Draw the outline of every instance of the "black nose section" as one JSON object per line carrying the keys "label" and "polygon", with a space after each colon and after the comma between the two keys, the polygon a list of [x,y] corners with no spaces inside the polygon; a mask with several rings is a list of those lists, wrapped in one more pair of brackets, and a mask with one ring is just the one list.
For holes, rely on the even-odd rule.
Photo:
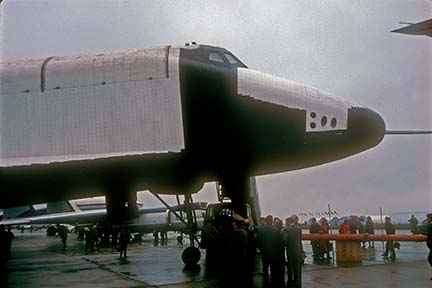
{"label": "black nose section", "polygon": [[385,123],[381,116],[373,110],[366,108],[351,108],[348,112],[348,133],[354,138],[356,138],[356,141],[367,149],[376,145],[381,142],[385,134]]}

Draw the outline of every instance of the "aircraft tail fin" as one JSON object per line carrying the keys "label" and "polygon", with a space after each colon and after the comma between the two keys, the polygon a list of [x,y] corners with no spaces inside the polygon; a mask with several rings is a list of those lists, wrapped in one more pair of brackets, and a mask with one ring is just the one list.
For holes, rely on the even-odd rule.
{"label": "aircraft tail fin", "polygon": [[404,27],[397,29],[391,31],[391,32],[398,33],[416,35],[423,35],[427,36],[432,37],[432,19],[429,19],[418,23],[414,23]]}

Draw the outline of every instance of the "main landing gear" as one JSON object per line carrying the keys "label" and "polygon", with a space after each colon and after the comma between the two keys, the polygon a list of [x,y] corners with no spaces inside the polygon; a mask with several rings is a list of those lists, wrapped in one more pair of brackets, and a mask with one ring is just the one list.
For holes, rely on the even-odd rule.
{"label": "main landing gear", "polygon": [[[178,213],[165,201],[161,198],[158,194],[151,192],[158,200],[165,205],[167,209],[171,211],[186,227],[185,232],[189,237],[190,242],[190,246],[185,249],[182,253],[182,260],[186,266],[191,267],[197,264],[201,257],[201,253],[199,249],[200,242],[196,235],[198,231],[197,219],[191,194],[184,194],[184,210],[186,214],[186,220],[183,216],[182,212]],[[179,197],[177,197],[178,204],[180,205]]]}

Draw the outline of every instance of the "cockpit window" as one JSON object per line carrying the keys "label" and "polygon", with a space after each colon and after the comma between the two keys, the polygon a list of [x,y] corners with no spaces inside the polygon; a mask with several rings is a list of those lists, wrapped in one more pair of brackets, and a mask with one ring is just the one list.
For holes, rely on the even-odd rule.
{"label": "cockpit window", "polygon": [[228,61],[231,65],[239,63],[238,62],[232,55],[228,53],[224,53],[224,54]]}
{"label": "cockpit window", "polygon": [[224,61],[220,54],[217,52],[210,52],[209,55],[209,60],[212,61],[220,63],[224,63]]}

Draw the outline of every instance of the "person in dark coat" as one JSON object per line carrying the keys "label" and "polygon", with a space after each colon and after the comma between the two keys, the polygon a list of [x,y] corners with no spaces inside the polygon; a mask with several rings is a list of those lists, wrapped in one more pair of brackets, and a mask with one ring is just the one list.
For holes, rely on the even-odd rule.
{"label": "person in dark coat", "polygon": [[[390,258],[393,262],[394,261],[396,260],[396,256],[395,252],[394,245],[393,241],[389,240],[390,241],[386,241],[385,252],[383,255],[385,259],[388,259],[389,252],[390,254]],[[394,235],[395,233],[395,228],[391,221],[390,217],[385,217],[385,230],[387,235]]]}
{"label": "person in dark coat", "polygon": [[215,223],[217,221],[214,219],[209,219],[204,226],[201,231],[201,248],[207,249],[206,250],[206,256],[205,260],[207,266],[211,266],[216,263],[217,256],[217,249],[218,251],[217,245],[218,245],[216,237],[217,237],[219,231],[218,230]]}
{"label": "person in dark coat", "polygon": [[224,287],[233,287],[246,288],[250,287],[250,283],[252,283],[249,278],[250,274],[248,272],[248,235],[246,231],[243,226],[244,218],[237,214],[233,214],[233,218],[232,220],[233,230],[229,236],[229,246],[228,250],[229,260],[227,264],[229,268],[227,277],[224,282]]}
{"label": "person in dark coat", "polygon": [[85,235],[84,231],[84,227],[80,226],[77,228],[78,238],[77,237],[78,241],[83,241],[84,239],[84,235]]}
{"label": "person in dark coat", "polygon": [[242,228],[246,231],[248,236],[247,247],[247,267],[248,279],[249,283],[248,287],[252,287],[253,285],[253,277],[255,269],[255,264],[256,254],[257,244],[256,237],[255,233],[251,230],[250,224],[250,220],[249,219],[245,219],[242,224]]}
{"label": "person in dark coat", "polygon": [[[429,248],[428,261],[431,267],[432,267],[432,213],[428,213],[430,214],[427,214],[427,220],[428,222],[426,230],[427,236],[427,247]],[[432,277],[429,279],[432,280]]]}
{"label": "person in dark coat", "polygon": [[410,219],[408,221],[410,225],[410,230],[413,235],[417,234],[419,233],[418,224],[418,220],[413,214]]}
{"label": "person in dark coat", "polygon": [[352,217],[348,222],[349,228],[350,226],[349,230],[349,234],[357,234],[358,226],[358,218]]}
{"label": "person in dark coat", "polygon": [[8,256],[7,245],[8,247],[7,240],[7,233],[4,225],[0,225],[0,272],[4,272],[2,271],[6,270],[6,265],[8,260]]}
{"label": "person in dark coat", "polygon": [[85,252],[88,252],[90,249],[90,252],[93,252],[94,247],[93,243],[92,234],[90,228],[86,226],[85,228],[84,226],[85,242]]}
{"label": "person in dark coat", "polygon": [[12,241],[15,237],[14,233],[11,231],[11,227],[9,226],[7,227],[6,236],[6,245],[7,259],[9,259],[11,258],[10,254],[11,256]]}
{"label": "person in dark coat", "polygon": [[[374,228],[374,224],[371,217],[369,216],[367,217],[366,226],[366,233],[371,235],[375,234]],[[368,241],[368,248],[374,248],[374,241]]]}
{"label": "person in dark coat", "polygon": [[124,225],[121,229],[119,236],[119,244],[120,258],[121,260],[126,259],[127,255],[127,248],[130,238],[130,233],[128,228]]}
{"label": "person in dark coat", "polygon": [[215,275],[221,279],[221,286],[223,286],[225,280],[230,272],[230,268],[227,264],[230,260],[229,250],[230,244],[230,236],[233,230],[232,219],[229,215],[217,215],[215,220],[215,224],[218,231],[215,240],[216,244],[216,264],[213,268],[218,268],[216,269],[212,269],[208,272],[212,273],[215,272]]}
{"label": "person in dark coat", "polygon": [[[264,280],[267,284],[267,281],[273,287],[280,287],[283,282],[283,252],[282,237],[280,232],[273,225],[273,218],[271,214],[266,217],[266,224],[258,229],[258,243],[261,254],[263,266]],[[269,268],[270,270],[270,278],[269,275]]]}
{"label": "person in dark coat", "polygon": [[61,241],[63,245],[62,249],[65,250],[66,248],[66,244],[69,231],[68,230],[64,225],[57,225],[57,232],[61,239]]}
{"label": "person in dark coat", "polygon": [[[311,240],[311,243],[313,255],[313,261],[316,262],[320,260],[320,253],[319,240]],[[317,221],[315,217],[311,218],[311,225],[309,231],[310,234],[320,234],[321,232],[321,227],[319,223],[317,223]]]}
{"label": "person in dark coat", "polygon": [[91,236],[93,245],[96,246],[96,247],[98,251],[100,247],[99,236],[100,236],[99,229],[99,225],[98,223],[95,225],[91,228]]}
{"label": "person in dark coat", "polygon": [[286,226],[283,232],[283,243],[285,248],[287,263],[287,270],[288,276],[287,287],[299,288],[302,287],[301,275],[302,255],[303,250],[302,245],[301,237],[302,233],[301,229],[298,225],[298,219],[297,215],[293,215],[286,219]]}

